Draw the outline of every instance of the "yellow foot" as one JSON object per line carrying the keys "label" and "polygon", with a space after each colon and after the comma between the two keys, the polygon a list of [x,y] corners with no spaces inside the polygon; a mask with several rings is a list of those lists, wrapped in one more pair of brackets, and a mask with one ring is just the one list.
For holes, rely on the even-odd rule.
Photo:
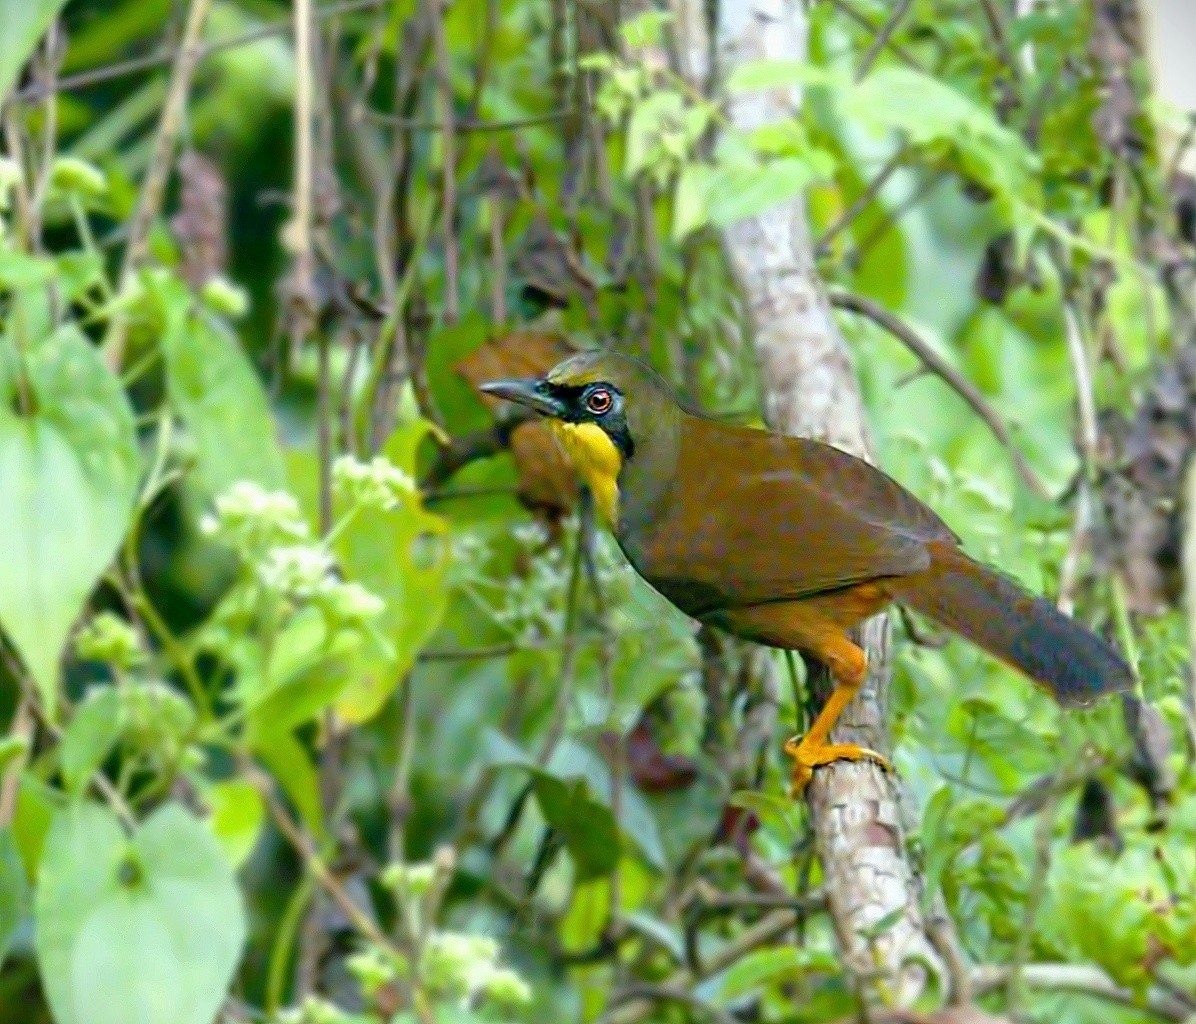
{"label": "yellow foot", "polygon": [[887,771],[892,771],[892,765],[884,756],[872,750],[853,744],[814,744],[809,742],[807,737],[802,738],[794,737],[785,742],[784,751],[794,762],[790,791],[791,798],[797,799],[801,796],[812,777],[814,768],[839,760],[871,760]]}

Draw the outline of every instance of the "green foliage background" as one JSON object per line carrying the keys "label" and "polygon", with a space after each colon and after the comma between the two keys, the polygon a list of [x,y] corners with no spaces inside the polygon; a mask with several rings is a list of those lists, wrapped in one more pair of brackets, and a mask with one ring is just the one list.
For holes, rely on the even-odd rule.
{"label": "green foliage background", "polygon": [[[914,0],[880,49],[873,48],[893,9],[878,0],[809,4],[810,59],[748,65],[707,95],[661,65],[676,28],[666,14],[536,0],[388,1],[316,5],[313,288],[308,292],[294,250],[296,57],[286,5],[263,0],[215,1],[178,138],[219,174],[175,166],[139,265],[121,273],[188,4],[156,0],[6,3],[0,55],[6,158],[0,169],[0,618],[5,640],[0,695],[0,1021],[107,1022],[616,1020],[639,997],[648,1019],[824,1022],[857,1013],[858,987],[836,955],[803,806],[785,801],[780,739],[807,710],[789,689],[784,662],[703,634],[632,575],[607,537],[518,501],[519,476],[459,361],[518,330],[564,335],[577,345],[614,344],[651,358],[689,402],[716,416],[758,422],[755,371],[717,229],[805,194],[825,281],[884,305],[970,380],[1009,428],[1043,494],[954,390],[867,318],[843,313],[884,468],[943,514],[972,552],[1053,595],[1064,579],[1079,616],[1119,640],[1136,663],[1156,742],[1152,790],[1117,701],[1074,714],[969,647],[899,634],[889,716],[928,901],[941,894],[970,965],[1014,970],[979,998],[990,1010],[1068,1024],[1178,1020],[1196,1009],[1196,804],[1186,624],[1178,610],[1139,616],[1100,543],[1081,544],[1106,468],[1085,448],[1070,329],[1091,360],[1098,407],[1130,416],[1158,368],[1190,341],[1155,241],[1176,238],[1157,145],[1183,122],[1151,98],[1142,62],[1130,54],[1113,86],[1100,6],[1050,0],[1017,17],[1001,3]],[[724,124],[728,91],[803,87],[801,113],[745,137]],[[761,917],[810,892],[810,917],[707,972]]]}

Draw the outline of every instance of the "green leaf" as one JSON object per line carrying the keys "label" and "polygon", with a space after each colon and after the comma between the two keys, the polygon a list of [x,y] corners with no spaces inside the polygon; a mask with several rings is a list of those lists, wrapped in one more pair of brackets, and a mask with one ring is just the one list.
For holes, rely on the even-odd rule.
{"label": "green leaf", "polygon": [[30,746],[30,740],[24,735],[10,735],[0,739],[0,773],[4,772],[9,764],[18,758],[26,755]]}
{"label": "green leaf", "polygon": [[626,137],[624,163],[624,174],[630,179],[640,172],[651,168],[655,162],[663,158],[660,142],[662,134],[670,123],[678,123],[684,113],[684,98],[678,93],[670,90],[653,93],[636,105],[628,123]]}
{"label": "green leaf", "polygon": [[735,963],[727,971],[723,977],[719,993],[719,1002],[726,1004],[758,991],[766,985],[791,981],[802,976],[809,968],[810,951],[800,947],[788,945],[754,950]]}
{"label": "green leaf", "polygon": [[29,888],[25,869],[11,827],[3,825],[0,829],[0,966],[2,966],[13,939],[27,911]]}
{"label": "green leaf", "polygon": [[205,792],[205,799],[211,810],[210,826],[228,861],[234,868],[238,868],[250,857],[265,820],[265,807],[261,793],[249,782],[235,779],[214,784]]}
{"label": "green leaf", "polygon": [[183,283],[172,278],[153,283],[167,324],[162,339],[170,402],[184,421],[195,444],[200,479],[210,494],[220,493],[238,480],[253,480],[266,487],[281,487],[285,480],[284,463],[265,389],[227,324],[195,303]]}
{"label": "green leaf", "polygon": [[94,687],[78,705],[63,736],[59,751],[59,758],[64,783],[68,792],[75,794],[82,792],[95,772],[106,758],[119,737],[121,712],[120,696],[112,686]]}
{"label": "green leaf", "polygon": [[762,823],[766,824],[781,835],[795,838],[800,834],[795,816],[794,801],[773,794],[749,790],[741,790],[733,793],[728,801],[729,805],[753,812]]}
{"label": "green leaf", "polygon": [[271,733],[267,740],[256,744],[254,748],[256,755],[278,781],[309,831],[318,838],[324,836],[324,824],[319,782],[314,766],[305,749],[291,733]]}
{"label": "green leaf", "polygon": [[793,87],[842,84],[842,78],[829,70],[795,59],[761,59],[740,64],[731,71],[725,83],[726,90],[732,93]]}
{"label": "green leaf", "polygon": [[878,69],[845,95],[843,111],[866,126],[882,131],[898,130],[910,145],[941,147],[955,155],[964,173],[980,182],[1004,200],[1007,210],[1014,199],[1027,198],[1031,189],[1030,173],[1036,161],[1019,135],[999,122],[994,112],[938,78],[908,67],[886,66]]}
{"label": "green leaf", "polygon": [[212,833],[181,807],[172,803],[157,810],[129,839],[107,808],[83,802],[58,815],[44,849],[35,906],[37,956],[43,986],[57,1024],[210,1024],[219,1009],[240,958],[246,934],[245,915],[232,873]]}
{"label": "green leaf", "polygon": [[620,31],[628,47],[633,48],[642,48],[654,45],[660,40],[663,27],[674,19],[672,14],[665,11],[648,10],[628,19],[620,27]]}
{"label": "green leaf", "polygon": [[54,280],[58,274],[58,264],[48,257],[34,257],[16,250],[5,249],[0,251],[0,284],[5,290],[22,291],[43,286]]}
{"label": "green leaf", "polygon": [[[611,810],[611,777],[609,769],[599,757],[576,741],[566,738],[561,741],[547,766],[541,766],[517,745],[495,730],[487,733],[488,763],[493,766],[515,766],[529,770],[534,792],[547,821],[561,833],[575,863],[579,878],[588,879],[608,874],[618,862],[622,849],[620,830]],[[657,824],[643,796],[631,786],[625,786],[622,795],[622,835],[637,845],[648,863],[657,868],[665,867],[665,855]]]}
{"label": "green leaf", "polygon": [[616,822],[610,808],[595,800],[585,779],[560,779],[541,771],[532,771],[532,787],[546,821],[560,833],[575,863],[578,882],[610,874],[618,863],[621,850]]}
{"label": "green leaf", "polygon": [[711,168],[702,164],[687,164],[678,175],[673,204],[673,222],[672,233],[675,241],[681,241],[692,232],[708,223],[709,215],[706,197],[712,172]]}
{"label": "green leaf", "polygon": [[817,168],[803,157],[785,157],[764,162],[715,167],[707,183],[707,200],[710,220],[715,226],[724,227],[753,216],[793,199],[821,176]]}
{"label": "green leaf", "polygon": [[7,552],[0,578],[0,622],[19,651],[39,689],[48,714],[55,714],[60,655],[69,631],[123,537],[130,520],[137,485],[139,461],[133,415],[121,386],[78,330],[66,326],[25,356],[24,387],[34,408],[27,415],[17,412],[20,374],[15,350],[0,351],[0,438],[0,530]]}
{"label": "green leaf", "polygon": [[5,3],[3,30],[0,34],[0,105],[4,101],[11,89],[16,85],[22,68],[32,55],[37,45],[65,4],[67,0],[20,0],[13,3]]}
{"label": "green leaf", "polygon": [[35,878],[45,840],[56,813],[65,803],[60,793],[27,771],[21,777],[13,822],[13,834],[28,878]]}
{"label": "green leaf", "polygon": [[240,694],[249,713],[247,725],[252,742],[267,741],[269,736],[291,730],[316,716],[335,702],[348,682],[362,674],[365,657],[362,635],[355,631],[340,631],[330,634],[326,617],[318,608],[307,608],[292,617],[274,640],[270,650],[268,678],[263,678],[265,653],[255,644],[256,663],[243,669],[239,683]]}
{"label": "green leaf", "polygon": [[[440,623],[447,603],[448,525],[444,519],[425,510],[418,495],[414,493],[394,511],[362,510],[336,540],[334,550],[347,578],[361,583],[387,603],[375,626],[394,649],[367,659],[338,699],[336,710],[350,724],[372,719],[413,663],[421,647]],[[382,454],[397,466],[414,476],[416,449],[431,428],[422,419],[399,427],[384,446]]]}

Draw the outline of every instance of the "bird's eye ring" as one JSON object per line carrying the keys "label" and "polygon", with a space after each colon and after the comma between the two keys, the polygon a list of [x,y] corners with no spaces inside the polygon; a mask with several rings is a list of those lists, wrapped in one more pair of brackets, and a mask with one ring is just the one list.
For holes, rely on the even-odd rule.
{"label": "bird's eye ring", "polygon": [[610,391],[600,388],[591,392],[586,398],[586,407],[592,414],[601,416],[610,410],[613,401]]}

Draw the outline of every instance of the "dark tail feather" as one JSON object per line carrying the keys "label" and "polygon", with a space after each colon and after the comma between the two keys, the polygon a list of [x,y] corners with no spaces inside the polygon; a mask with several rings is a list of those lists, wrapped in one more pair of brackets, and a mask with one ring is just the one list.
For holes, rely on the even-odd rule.
{"label": "dark tail feather", "polygon": [[1131,669],[1107,642],[1063,614],[1051,602],[1029,593],[1008,577],[972,560],[957,549],[934,544],[930,569],[906,580],[893,580],[894,597],[1048,687],[1063,705],[1084,705],[1104,694],[1129,688],[1134,684]]}

